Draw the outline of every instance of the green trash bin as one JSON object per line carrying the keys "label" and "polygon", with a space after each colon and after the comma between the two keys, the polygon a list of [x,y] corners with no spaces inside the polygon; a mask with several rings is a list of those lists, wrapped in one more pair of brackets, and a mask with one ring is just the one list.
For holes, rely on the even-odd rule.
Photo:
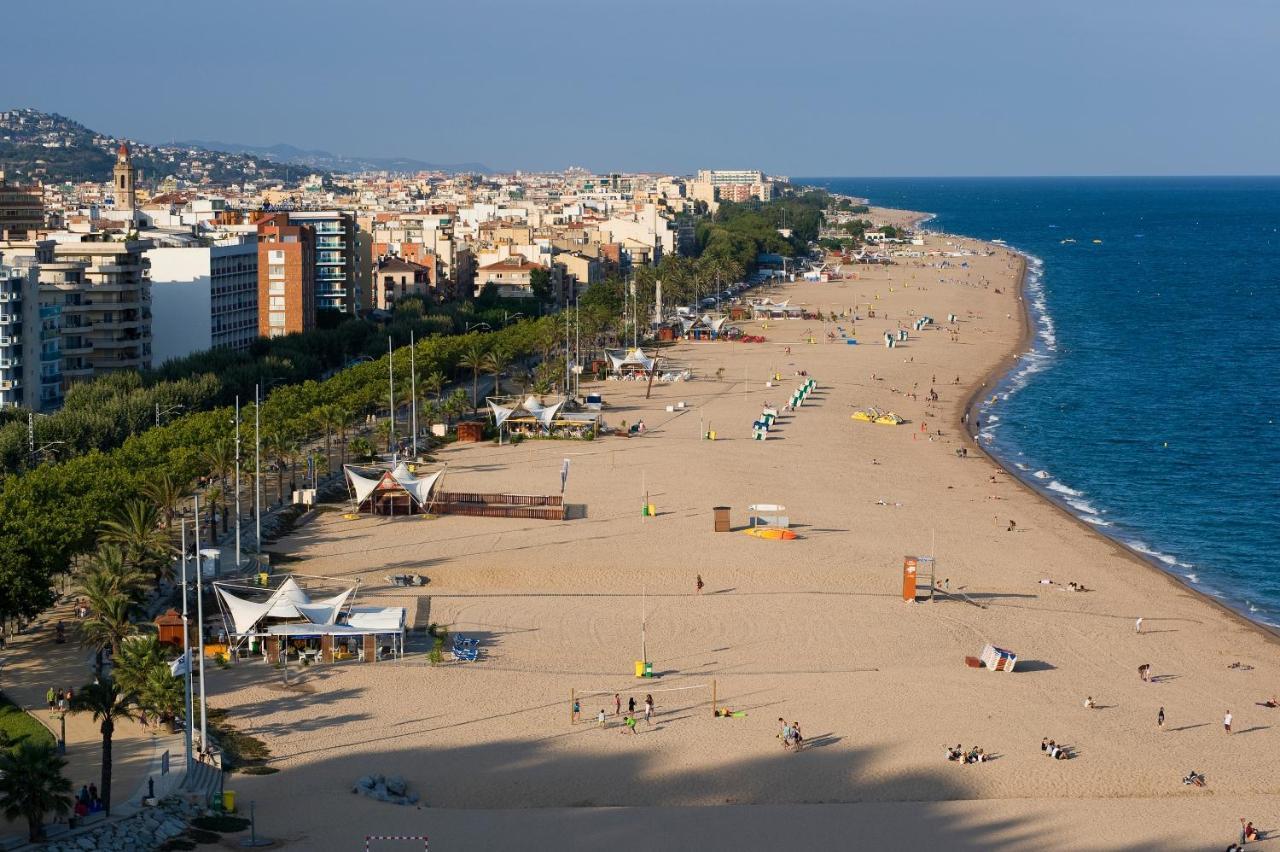
{"label": "green trash bin", "polygon": [[232,790],[224,790],[222,796],[223,808],[226,813],[234,813],[236,809],[236,793]]}
{"label": "green trash bin", "polygon": [[653,677],[653,667],[651,662],[646,662],[644,669],[644,677]]}

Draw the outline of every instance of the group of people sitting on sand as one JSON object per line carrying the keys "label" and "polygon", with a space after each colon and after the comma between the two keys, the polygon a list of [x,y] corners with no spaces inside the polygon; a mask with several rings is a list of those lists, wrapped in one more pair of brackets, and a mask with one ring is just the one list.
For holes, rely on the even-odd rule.
{"label": "group of people sitting on sand", "polygon": [[1193,769],[1182,779],[1182,783],[1189,786],[1202,787],[1206,787],[1206,780],[1203,773],[1199,773]]}
{"label": "group of people sitting on sand", "polygon": [[972,747],[968,752],[964,752],[961,745],[957,744],[954,748],[949,746],[946,749],[947,760],[951,762],[958,762],[964,764],[971,764],[985,762],[991,759],[991,756],[982,749],[976,746]]}
{"label": "group of people sitting on sand", "polygon": [[1041,751],[1056,760],[1064,760],[1069,759],[1071,755],[1067,747],[1058,744],[1053,740],[1046,738],[1042,738]]}

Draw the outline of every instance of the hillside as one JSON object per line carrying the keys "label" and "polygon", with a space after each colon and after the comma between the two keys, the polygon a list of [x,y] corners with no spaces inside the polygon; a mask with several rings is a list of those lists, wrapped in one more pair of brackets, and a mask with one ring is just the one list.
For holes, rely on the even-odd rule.
{"label": "hillside", "polygon": [[23,108],[0,112],[0,166],[11,179],[21,182],[38,180],[53,183],[109,180],[117,148],[122,141],[128,144],[143,185],[155,185],[168,178],[190,185],[220,185],[245,182],[274,183],[302,177],[298,168],[250,154],[212,150],[189,144],[151,145],[135,140],[98,133],[71,119],[59,115]]}
{"label": "hillside", "polygon": [[338,172],[356,172],[369,171],[471,173],[490,174],[493,170],[484,164],[475,162],[448,164],[433,163],[410,158],[357,157],[335,154],[322,150],[307,150],[283,142],[268,146],[257,146],[216,141],[189,140],[178,144],[213,150],[252,155],[279,163],[292,163],[314,169]]}

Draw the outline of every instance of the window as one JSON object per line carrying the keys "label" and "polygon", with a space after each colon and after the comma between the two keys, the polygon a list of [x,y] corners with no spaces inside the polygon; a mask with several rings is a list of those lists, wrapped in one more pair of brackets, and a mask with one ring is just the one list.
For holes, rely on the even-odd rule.
{"label": "window", "polygon": [[271,281],[269,284],[269,293],[275,295],[283,295],[285,292],[285,282],[281,281]]}
{"label": "window", "polygon": [[269,276],[274,278],[279,277],[281,278],[285,276],[285,268],[283,264],[273,264],[269,266]]}
{"label": "window", "polygon": [[285,257],[285,252],[282,250],[269,250],[268,255],[269,263],[284,263]]}
{"label": "window", "polygon": [[269,325],[274,326],[283,326],[285,323],[285,312],[273,312],[275,311],[269,313]]}
{"label": "window", "polygon": [[271,296],[269,306],[270,309],[283,311],[285,308],[285,298],[282,296]]}

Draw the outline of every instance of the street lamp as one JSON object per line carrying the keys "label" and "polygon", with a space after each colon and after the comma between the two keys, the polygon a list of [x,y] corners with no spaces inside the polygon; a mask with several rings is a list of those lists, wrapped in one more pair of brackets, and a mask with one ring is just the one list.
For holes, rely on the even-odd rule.
{"label": "street lamp", "polygon": [[493,331],[490,325],[484,322],[472,324],[465,324],[464,333],[466,333],[473,329],[477,329],[482,328],[489,331]]}
{"label": "street lamp", "polygon": [[160,404],[156,402],[155,409],[155,426],[159,428],[161,417],[170,413],[186,407],[184,405],[178,404],[167,407],[162,410]]}
{"label": "street lamp", "polygon": [[504,327],[514,320],[518,318],[523,318],[525,315],[519,312],[508,315],[506,311],[504,311]]}

